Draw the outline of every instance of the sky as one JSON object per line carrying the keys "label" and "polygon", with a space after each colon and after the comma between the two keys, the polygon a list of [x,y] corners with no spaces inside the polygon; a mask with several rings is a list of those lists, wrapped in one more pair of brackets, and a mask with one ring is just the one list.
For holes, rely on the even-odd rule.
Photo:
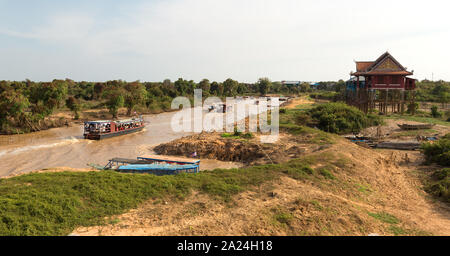
{"label": "sky", "polygon": [[0,0],[0,80],[23,80],[46,81],[69,78],[78,81],[104,81],[118,79],[129,81],[158,81],[182,78],[197,81],[206,78],[212,81],[223,81],[229,78],[244,82],[254,82],[263,76],[275,81],[290,80],[313,81],[325,81],[349,78],[349,73],[355,70],[355,60],[364,61],[374,60],[388,50],[401,64],[414,72],[414,79],[450,80],[450,20],[448,12],[450,5],[449,1],[383,0],[372,1],[350,0],[160,0],[75,0]]}

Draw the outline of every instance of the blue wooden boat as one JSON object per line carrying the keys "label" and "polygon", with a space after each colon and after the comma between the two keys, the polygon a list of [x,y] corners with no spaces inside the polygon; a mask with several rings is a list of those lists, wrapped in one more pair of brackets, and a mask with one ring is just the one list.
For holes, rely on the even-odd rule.
{"label": "blue wooden boat", "polygon": [[183,173],[196,173],[200,170],[198,165],[181,165],[159,164],[140,164],[136,165],[132,164],[128,165],[119,166],[116,170],[120,172],[131,173],[145,173],[157,175],[159,176],[164,175],[173,175]]}

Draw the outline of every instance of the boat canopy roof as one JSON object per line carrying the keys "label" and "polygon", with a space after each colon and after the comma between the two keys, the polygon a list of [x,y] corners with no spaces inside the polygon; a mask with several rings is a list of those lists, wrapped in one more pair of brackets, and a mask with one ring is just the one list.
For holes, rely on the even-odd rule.
{"label": "boat canopy roof", "polygon": [[103,120],[89,121],[83,122],[86,124],[102,124],[114,122],[117,123],[130,123],[143,121],[143,119],[141,118],[134,118],[132,119],[119,120],[115,121],[109,120]]}
{"label": "boat canopy roof", "polygon": [[131,165],[126,165],[120,166],[119,165],[118,170],[138,170],[142,171],[155,170],[165,170],[169,171],[186,170],[194,170],[198,169],[198,165],[180,165],[160,164],[139,164],[133,165],[135,164]]}
{"label": "boat canopy roof", "polygon": [[110,120],[99,120],[95,121],[89,121],[83,122],[86,124],[98,124],[109,123],[113,122]]}

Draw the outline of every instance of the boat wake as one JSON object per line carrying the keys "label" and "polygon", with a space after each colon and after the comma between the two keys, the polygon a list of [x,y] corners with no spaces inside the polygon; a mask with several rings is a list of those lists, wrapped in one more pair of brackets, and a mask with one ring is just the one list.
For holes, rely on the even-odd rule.
{"label": "boat wake", "polygon": [[13,155],[25,152],[42,149],[49,148],[57,147],[61,146],[74,144],[80,142],[80,140],[74,137],[70,137],[70,138],[62,140],[63,141],[48,144],[36,145],[22,147],[10,150],[6,150],[0,151],[0,157],[2,157],[6,155]]}

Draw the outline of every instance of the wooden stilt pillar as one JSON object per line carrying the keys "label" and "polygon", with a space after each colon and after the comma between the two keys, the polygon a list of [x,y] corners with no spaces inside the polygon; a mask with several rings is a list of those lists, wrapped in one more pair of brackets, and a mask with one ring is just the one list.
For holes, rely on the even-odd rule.
{"label": "wooden stilt pillar", "polygon": [[386,116],[387,115],[387,111],[388,107],[387,106],[388,98],[388,94],[389,90],[387,89],[386,88],[385,95],[384,109],[383,112]]}

